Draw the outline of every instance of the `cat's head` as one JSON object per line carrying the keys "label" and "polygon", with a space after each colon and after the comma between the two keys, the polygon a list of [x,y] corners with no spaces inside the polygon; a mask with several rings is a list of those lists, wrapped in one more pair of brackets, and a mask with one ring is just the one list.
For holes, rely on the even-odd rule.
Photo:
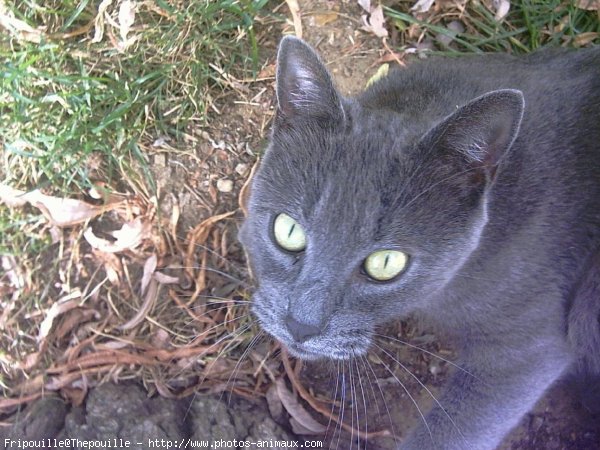
{"label": "cat's head", "polygon": [[420,309],[440,307],[438,294],[476,248],[487,219],[486,200],[498,162],[517,135],[523,108],[522,95],[517,91],[496,91],[475,99],[440,122],[424,130],[399,113],[363,108],[357,101],[342,97],[334,86],[328,72],[314,51],[300,40],[287,37],[280,44],[277,75],[277,108],[270,145],[252,183],[247,218],[240,233],[258,286],[253,298],[253,310],[264,329],[282,342],[295,355],[309,360],[323,357],[346,359],[367,351],[375,325]]}

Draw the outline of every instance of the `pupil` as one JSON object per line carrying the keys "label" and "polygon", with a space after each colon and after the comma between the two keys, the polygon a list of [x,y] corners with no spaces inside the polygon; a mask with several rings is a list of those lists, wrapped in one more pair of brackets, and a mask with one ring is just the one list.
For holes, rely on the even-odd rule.
{"label": "pupil", "polygon": [[292,226],[291,226],[287,237],[290,238],[292,234],[294,231],[296,224],[292,224]]}

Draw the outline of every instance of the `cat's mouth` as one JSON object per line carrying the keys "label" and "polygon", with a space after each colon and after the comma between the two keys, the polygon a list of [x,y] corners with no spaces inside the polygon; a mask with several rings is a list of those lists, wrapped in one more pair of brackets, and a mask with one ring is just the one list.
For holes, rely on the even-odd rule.
{"label": "cat's mouth", "polygon": [[344,361],[365,355],[372,342],[372,334],[365,323],[361,322],[362,327],[354,326],[347,322],[334,324],[330,324],[329,329],[300,341],[295,338],[286,325],[284,319],[277,314],[276,310],[261,307],[256,301],[253,305],[253,311],[258,319],[261,326],[265,331],[279,341],[289,352],[293,356],[303,360],[320,360],[327,359]]}
{"label": "cat's mouth", "polygon": [[315,352],[305,349],[303,345],[292,342],[290,344],[289,342],[284,344],[284,345],[290,354],[295,357],[304,360],[316,360],[329,359],[331,356]]}
{"label": "cat's mouth", "polygon": [[297,358],[305,360],[318,360],[329,359],[345,361],[362,356],[366,353],[369,346],[367,342],[353,342],[353,344],[332,342],[326,342],[320,343],[318,339],[314,342],[310,341],[303,343],[299,343],[289,339],[282,339],[275,336],[287,349],[291,355]]}

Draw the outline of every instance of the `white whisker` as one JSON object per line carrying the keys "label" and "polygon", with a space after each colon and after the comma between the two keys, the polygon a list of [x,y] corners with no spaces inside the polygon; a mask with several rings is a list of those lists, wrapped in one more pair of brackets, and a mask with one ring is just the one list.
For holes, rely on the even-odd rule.
{"label": "white whisker", "polygon": [[[404,384],[400,381],[396,375],[388,365],[383,361],[380,362],[384,367],[392,376],[401,387],[408,396],[411,401],[414,405],[418,412],[430,437],[432,444],[436,444],[434,442],[432,433],[428,423],[421,409],[418,404],[414,398],[410,393]],[[376,343],[375,345],[379,348],[380,348]]]}
{"label": "white whisker", "polygon": [[445,358],[427,350],[423,348],[410,343],[391,336],[384,335],[380,334],[373,334],[373,336],[391,340],[399,343],[411,348],[416,349],[431,356],[443,361],[474,378],[475,379],[483,383],[478,377],[470,372],[459,365]]}
{"label": "white whisker", "polygon": [[[367,404],[361,376],[360,375],[360,370],[358,365],[358,361],[355,359],[354,361],[355,363],[357,374],[359,385],[361,392],[364,409],[365,435],[365,450],[366,450],[368,442],[368,415]],[[357,405],[357,412],[358,410],[358,403]],[[360,450],[360,445],[358,449]],[[358,412],[357,417],[358,419]]]}
{"label": "white whisker", "polygon": [[362,357],[363,363],[364,365],[365,363],[372,373],[375,379],[375,382],[380,392],[389,421],[392,432],[392,435],[395,441],[398,442],[395,432],[393,420],[385,398],[385,396],[381,387],[377,380],[377,376],[374,371],[369,361],[364,357]]}
{"label": "white whisker", "polygon": [[467,442],[463,434],[452,418],[446,410],[427,386],[403,364],[399,361],[392,355],[380,346],[375,344],[379,349],[396,363],[414,379],[424,389],[437,405],[444,413],[445,415],[450,421],[455,429],[459,434],[464,441]]}

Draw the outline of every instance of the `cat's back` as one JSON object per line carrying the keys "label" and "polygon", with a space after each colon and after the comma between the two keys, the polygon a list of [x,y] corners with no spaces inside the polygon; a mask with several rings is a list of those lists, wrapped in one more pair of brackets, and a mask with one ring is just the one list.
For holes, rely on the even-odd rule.
{"label": "cat's back", "polygon": [[503,54],[476,55],[460,57],[434,57],[411,63],[407,67],[392,71],[389,76],[374,85],[359,97],[359,103],[373,109],[389,109],[403,114],[417,122],[423,118],[428,122],[427,127],[455,111],[457,107],[489,91],[501,89],[517,89],[523,92],[529,116],[540,112],[554,117],[549,117],[551,123],[564,123],[577,109],[600,116],[600,47],[582,50],[548,49],[522,56],[515,56]]}

